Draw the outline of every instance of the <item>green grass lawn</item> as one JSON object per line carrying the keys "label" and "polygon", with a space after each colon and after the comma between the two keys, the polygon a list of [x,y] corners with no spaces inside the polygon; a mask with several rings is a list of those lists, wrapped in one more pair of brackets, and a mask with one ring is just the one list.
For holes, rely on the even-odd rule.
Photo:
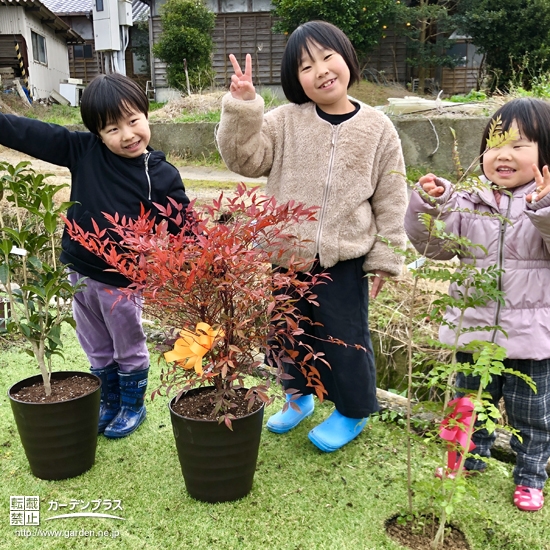
{"label": "green grass lawn", "polygon": [[[311,550],[315,549],[386,550],[401,548],[386,536],[384,526],[386,519],[407,509],[405,433],[395,425],[372,421],[358,438],[340,451],[330,454],[321,453],[307,439],[307,432],[331,413],[328,402],[317,407],[315,413],[289,434],[281,435],[263,432],[253,490],[248,496],[238,502],[207,504],[192,500],[186,492],[174,444],[166,397],[147,402],[148,418],[134,435],[120,440],[98,439],[96,463],[90,471],[76,478],[60,481],[43,481],[32,476],[22,449],[7,396],[7,390],[16,381],[36,373],[32,359],[13,346],[0,351],[0,549],[70,549],[75,548],[241,550],[274,549]],[[513,483],[510,464],[490,463],[488,472],[469,481],[470,494],[459,507],[453,522],[464,531],[474,550],[550,550],[550,504],[541,512],[530,514],[516,510],[511,501]],[[10,496],[40,496],[41,525],[26,528],[32,533],[37,529],[58,531],[58,536],[21,536],[9,520]],[[95,519],[80,517],[47,521],[51,517],[64,512],[49,510],[54,503],[68,505],[76,501],[90,502],[100,500],[120,501],[122,509],[117,511],[125,520]],[[440,452],[432,444],[417,442],[413,445],[414,481],[430,480]],[[56,361],[56,370],[87,370],[87,361],[72,332],[65,333],[66,362]],[[161,369],[153,358],[149,390],[155,387]],[[278,409],[277,404],[266,411],[264,421]],[[108,537],[97,537],[99,531],[108,533]]]}

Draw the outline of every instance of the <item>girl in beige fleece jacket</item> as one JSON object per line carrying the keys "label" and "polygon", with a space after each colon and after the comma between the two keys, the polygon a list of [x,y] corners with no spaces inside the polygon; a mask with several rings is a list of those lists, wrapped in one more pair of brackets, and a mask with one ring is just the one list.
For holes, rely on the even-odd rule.
{"label": "girl in beige fleece jacket", "polygon": [[[347,89],[361,78],[355,51],[344,33],[329,23],[313,21],[300,26],[290,37],[283,55],[281,73],[283,89],[290,103],[264,114],[263,100],[252,85],[252,61],[247,54],[244,73],[234,56],[230,56],[234,71],[229,93],[223,98],[221,121],[217,133],[218,147],[225,162],[231,170],[249,177],[268,176],[266,191],[282,203],[292,200],[320,208],[316,221],[300,227],[300,238],[307,240],[306,246],[292,252],[314,262],[313,272],[327,272],[331,279],[327,284],[316,286],[319,306],[313,306],[305,301],[299,303],[300,313],[320,325],[303,327],[306,332],[300,340],[323,353],[331,368],[319,360],[315,364],[327,393],[327,399],[334,402],[335,409],[329,418],[309,432],[309,438],[322,452],[336,451],[360,434],[370,414],[378,410],[376,395],[376,375],[368,321],[369,281],[365,274],[371,274],[370,297],[375,299],[387,277],[398,275],[401,269],[401,257],[390,247],[404,247],[406,239],[403,224],[407,201],[404,163],[398,135],[390,120],[378,111],[348,97]],[[284,382],[288,400],[298,407],[287,405],[268,420],[267,428],[274,433],[286,433],[313,412],[313,390],[296,368],[289,366],[287,371],[293,378]],[[352,345],[340,346],[326,342],[329,335]],[[357,349],[353,344],[360,344],[364,349]]]}

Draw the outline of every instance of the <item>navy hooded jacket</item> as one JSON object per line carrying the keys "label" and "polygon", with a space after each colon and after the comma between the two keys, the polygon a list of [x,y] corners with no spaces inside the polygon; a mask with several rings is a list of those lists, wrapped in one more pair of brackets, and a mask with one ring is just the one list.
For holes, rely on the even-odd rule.
{"label": "navy hooded jacket", "polygon": [[[47,162],[69,168],[72,177],[70,199],[75,202],[67,212],[68,219],[77,222],[84,230],[93,231],[92,219],[102,228],[110,227],[102,213],[125,215],[135,219],[139,216],[141,204],[161,221],[154,203],[167,206],[169,197],[186,206],[189,202],[178,170],[166,160],[164,153],[148,148],[147,152],[136,158],[125,158],[111,152],[103,143],[99,137],[89,132],[76,132],[59,125],[45,123],[29,118],[0,114],[0,144]],[[111,267],[70,238],[65,228],[62,239],[62,252],[60,260],[82,275],[113,286],[124,287],[129,285],[129,280],[116,272],[104,271]]]}

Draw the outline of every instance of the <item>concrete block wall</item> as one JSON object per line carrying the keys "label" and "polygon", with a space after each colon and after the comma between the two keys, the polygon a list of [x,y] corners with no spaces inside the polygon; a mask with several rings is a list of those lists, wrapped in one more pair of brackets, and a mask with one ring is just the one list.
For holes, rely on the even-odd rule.
{"label": "concrete block wall", "polygon": [[437,171],[454,172],[453,153],[454,138],[451,129],[455,130],[458,153],[462,167],[466,170],[473,161],[477,166],[477,161],[480,151],[481,138],[489,117],[449,117],[431,118],[419,116],[416,117],[391,118],[400,135],[406,166],[418,166],[429,167],[431,171]]}
{"label": "concrete block wall", "polygon": [[[424,167],[433,171],[454,172],[453,155],[453,138],[451,127],[455,131],[461,165],[465,168],[478,158],[482,133],[488,121],[488,117],[445,117],[429,118],[425,116],[409,117],[390,117],[396,127],[401,139],[405,160],[407,166]],[[153,123],[151,127],[151,146],[156,149],[186,157],[200,157],[207,156],[216,151],[214,135],[216,123]]]}
{"label": "concrete block wall", "polygon": [[175,154],[184,157],[202,158],[203,156],[207,156],[216,151],[215,137],[215,131],[216,123],[204,122],[194,122],[192,123],[153,123],[150,125],[151,131],[151,140],[150,144],[154,149],[158,149],[168,154]]}

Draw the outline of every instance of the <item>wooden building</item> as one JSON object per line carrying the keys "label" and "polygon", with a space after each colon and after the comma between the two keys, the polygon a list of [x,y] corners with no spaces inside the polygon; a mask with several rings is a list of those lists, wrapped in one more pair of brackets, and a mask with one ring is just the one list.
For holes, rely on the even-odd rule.
{"label": "wooden building", "polygon": [[370,53],[362,67],[362,72],[364,77],[372,81],[383,84],[392,83],[399,83],[403,84],[410,80],[411,76],[411,68],[406,64],[407,50],[407,45],[406,38],[402,36],[398,36],[392,29],[387,29],[382,37],[378,46]]}
{"label": "wooden building", "polygon": [[255,84],[260,85],[280,85],[280,68],[282,56],[286,42],[286,35],[271,32],[276,21],[270,11],[271,7],[270,1],[258,2],[243,2],[237,7],[233,1],[232,6],[241,9],[249,7],[253,10],[236,12],[227,10],[227,4],[221,0],[216,0],[217,8],[216,24],[213,34],[213,39],[215,46],[213,58],[213,66],[216,76],[216,84],[228,86],[233,70],[228,58],[231,52],[243,63],[246,53],[252,54],[253,61]]}
{"label": "wooden building", "polygon": [[[252,53],[255,79],[257,85],[280,86],[280,67],[282,55],[286,42],[286,36],[271,32],[274,22],[270,0],[205,0],[206,5],[217,15],[213,37],[214,44],[213,61],[216,85],[227,86],[232,70],[228,58],[229,53],[234,53],[242,62],[246,53]],[[409,84],[413,90],[417,79],[414,69],[407,64],[408,49],[407,39],[388,28],[381,39],[377,48],[371,52],[362,68],[363,76],[375,82]],[[430,85],[436,90],[443,89],[446,94],[467,93],[477,85],[481,72],[480,64],[482,60],[466,37],[452,36],[455,44],[450,51],[465,59],[455,69],[434,68],[428,75]],[[166,65],[158,59],[151,58],[151,79],[158,99],[162,101],[170,97],[166,80]],[[151,0],[150,31],[153,43],[157,42],[162,31],[160,9],[166,0]]]}
{"label": "wooden building", "polygon": [[[213,55],[213,66],[215,73],[215,84],[219,86],[227,86],[233,70],[228,59],[229,53],[234,53],[238,59],[243,60],[246,53],[251,53],[253,57],[254,75],[257,85],[280,85],[280,67],[282,55],[286,42],[286,36],[271,31],[275,21],[271,13],[271,4],[269,0],[205,0],[205,4],[217,15],[213,35],[214,48]],[[162,102],[178,92],[170,91],[166,79],[166,64],[152,56],[151,63],[151,78],[157,100]],[[162,31],[160,12],[165,0],[152,0],[151,9],[150,30],[153,44],[157,42]]]}
{"label": "wooden building", "polygon": [[455,32],[449,37],[453,44],[448,52],[459,60],[453,69],[441,67],[435,71],[437,81],[441,90],[449,94],[466,94],[475,89],[479,89],[484,77],[484,57],[478,52],[476,47],[472,43],[470,37],[461,35]]}

